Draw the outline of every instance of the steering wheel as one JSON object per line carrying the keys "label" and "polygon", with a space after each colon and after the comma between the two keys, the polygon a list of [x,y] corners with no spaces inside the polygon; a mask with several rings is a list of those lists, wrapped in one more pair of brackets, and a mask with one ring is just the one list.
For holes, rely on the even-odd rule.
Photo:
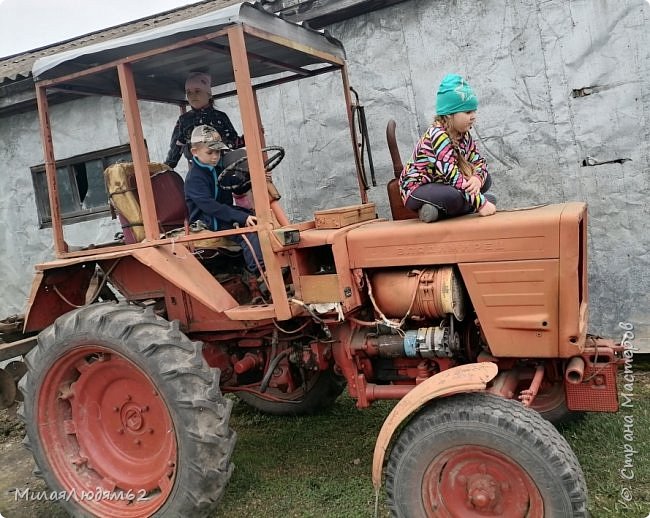
{"label": "steering wheel", "polygon": [[[251,184],[248,166],[248,158],[244,148],[240,148],[229,152],[224,157],[225,160],[230,155],[242,154],[242,156],[236,159],[225,167],[218,177],[219,186],[225,190],[230,191],[236,194],[242,194],[249,190]],[[272,152],[268,158],[264,161],[265,172],[269,172],[279,165],[285,155],[284,147],[276,146],[270,146],[262,148],[262,153],[267,153]]]}

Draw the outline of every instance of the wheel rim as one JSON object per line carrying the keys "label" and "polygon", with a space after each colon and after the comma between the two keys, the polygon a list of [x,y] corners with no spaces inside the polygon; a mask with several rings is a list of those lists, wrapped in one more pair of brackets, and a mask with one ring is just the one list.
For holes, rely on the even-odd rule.
{"label": "wheel rim", "polygon": [[101,346],[85,346],[70,351],[51,366],[43,382],[38,401],[38,416],[39,436],[55,477],[66,492],[94,514],[121,517],[149,515],[161,507],[172,492],[176,471],[177,443],[172,419],[165,403],[152,382],[142,370],[125,357]]}
{"label": "wheel rim", "polygon": [[430,516],[467,518],[488,516],[527,517],[543,516],[543,501],[538,489],[527,473],[511,459],[492,449],[476,446],[461,446],[446,451],[431,462],[424,475],[422,491],[425,508]]}

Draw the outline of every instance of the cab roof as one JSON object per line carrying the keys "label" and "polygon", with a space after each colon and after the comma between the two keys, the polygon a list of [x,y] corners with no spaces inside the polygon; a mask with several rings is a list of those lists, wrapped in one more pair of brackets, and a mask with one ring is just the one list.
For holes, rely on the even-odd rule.
{"label": "cab roof", "polygon": [[233,94],[228,88],[234,80],[227,28],[236,25],[243,26],[252,83],[259,87],[318,74],[341,66],[345,58],[345,52],[341,43],[330,35],[286,20],[261,8],[258,4],[244,2],[165,26],[41,58],[34,63],[32,71],[34,80],[42,85],[73,96],[86,95],[121,96],[120,88],[115,65],[127,62],[131,64],[135,80],[138,99],[185,104],[184,82],[190,72],[200,71],[211,74],[214,92],[223,96]]}

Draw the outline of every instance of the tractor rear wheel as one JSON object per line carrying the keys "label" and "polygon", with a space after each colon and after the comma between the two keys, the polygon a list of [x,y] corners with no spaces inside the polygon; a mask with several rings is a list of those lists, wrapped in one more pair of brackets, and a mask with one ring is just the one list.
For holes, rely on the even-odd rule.
{"label": "tractor rear wheel", "polygon": [[333,405],[346,386],[345,380],[331,371],[319,371],[310,375],[305,387],[300,386],[291,392],[283,392],[277,389],[270,388],[264,393],[238,391],[237,396],[245,403],[263,413],[271,415],[282,416],[310,415]]}
{"label": "tractor rear wheel", "polygon": [[420,411],[402,430],[391,452],[386,473],[389,505],[394,516],[411,518],[432,517],[474,518],[490,516],[559,518],[588,516],[586,505],[586,483],[577,459],[567,443],[554,427],[537,413],[514,401],[487,394],[463,394],[444,399]]}
{"label": "tractor rear wheel", "polygon": [[22,409],[27,435],[25,443],[31,451],[46,482],[68,512],[76,516],[112,516],[124,518],[147,516],[191,516],[207,512],[217,504],[234,469],[230,461],[236,438],[228,426],[232,402],[223,398],[219,388],[219,370],[208,368],[202,356],[201,344],[192,342],[180,332],[177,323],[171,323],[146,310],[132,305],[107,303],[92,305],[66,314],[38,335],[38,345],[27,355],[28,371],[19,384],[25,396]]}

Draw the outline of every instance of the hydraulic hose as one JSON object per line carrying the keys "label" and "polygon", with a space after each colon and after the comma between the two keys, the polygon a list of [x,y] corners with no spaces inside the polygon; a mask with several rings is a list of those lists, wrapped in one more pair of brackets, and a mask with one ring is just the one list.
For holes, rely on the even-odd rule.
{"label": "hydraulic hose", "polygon": [[268,368],[264,376],[260,385],[260,392],[263,393],[267,390],[269,383],[275,369],[281,360],[288,355],[290,351],[287,349],[278,354],[270,363]]}

